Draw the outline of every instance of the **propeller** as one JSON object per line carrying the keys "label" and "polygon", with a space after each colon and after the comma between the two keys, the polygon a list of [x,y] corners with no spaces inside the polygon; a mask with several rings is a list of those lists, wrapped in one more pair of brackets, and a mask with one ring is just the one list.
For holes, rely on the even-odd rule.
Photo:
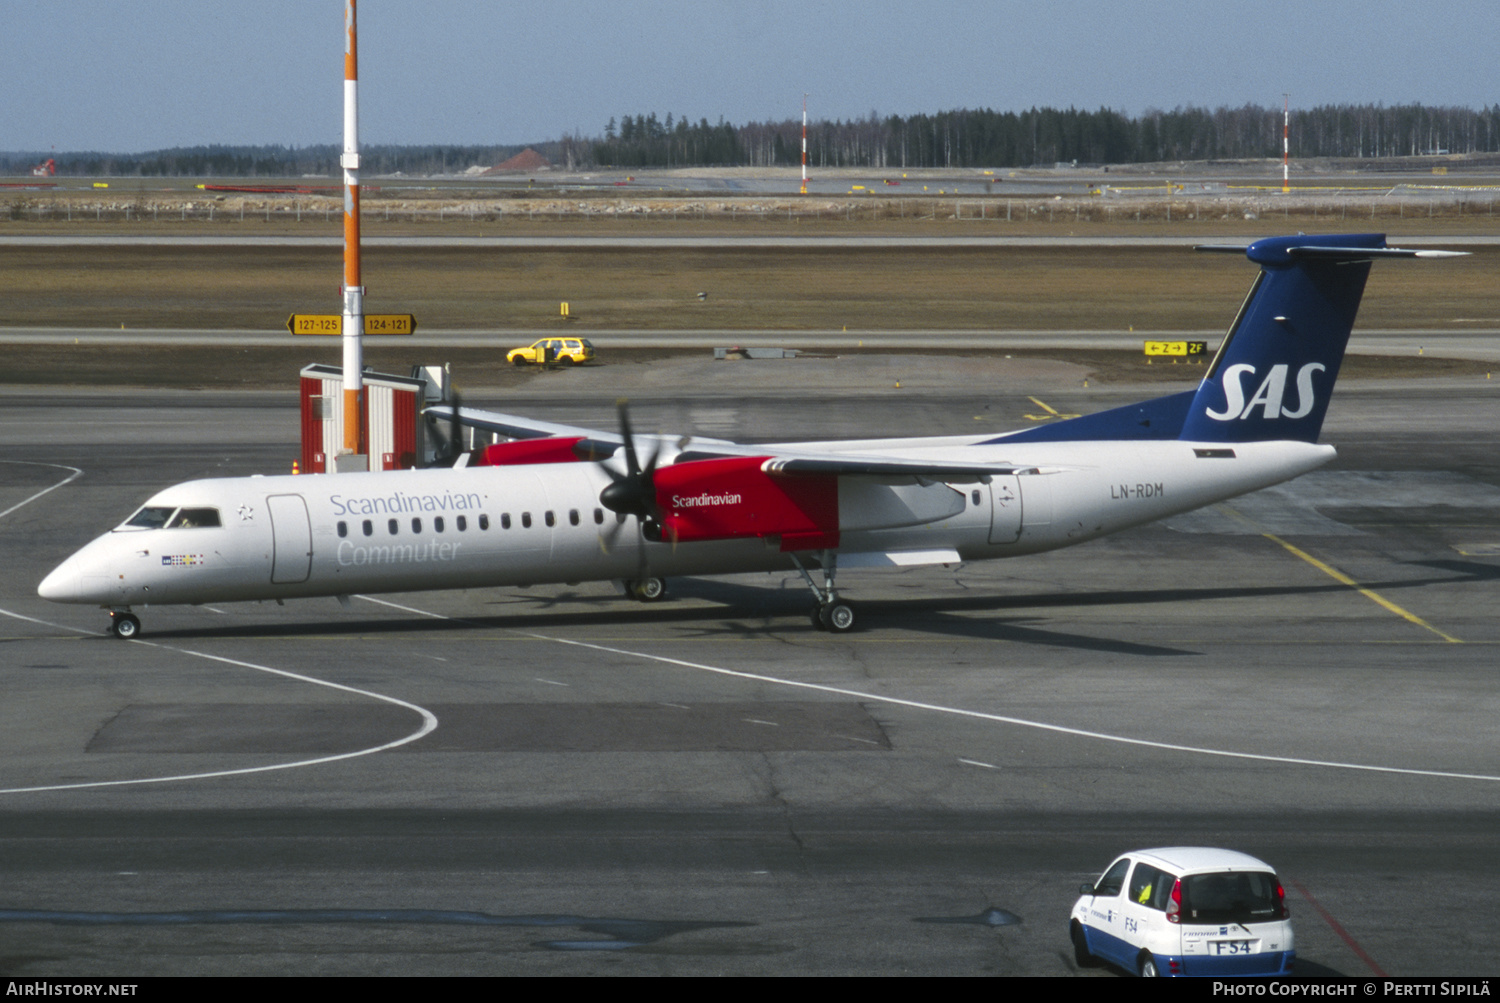
{"label": "propeller", "polygon": [[625,521],[622,517],[635,517],[639,535],[637,581],[643,581],[651,577],[645,543],[662,541],[663,535],[660,508],[656,501],[654,473],[660,454],[660,441],[642,466],[637,451],[626,400],[620,399],[617,404],[625,458],[625,471],[621,473],[601,460],[600,467],[612,481],[602,489],[599,500],[602,506],[617,515],[614,525],[607,528],[599,537],[601,549],[606,553],[610,552]]}
{"label": "propeller", "polygon": [[640,463],[630,422],[627,402],[623,398],[617,402],[627,470],[622,474],[611,467],[601,463],[601,467],[612,480],[600,493],[600,502],[602,506],[618,514],[636,517],[640,522],[642,535],[655,543],[662,539],[661,512],[655,497],[654,473],[660,451],[659,442],[644,466]]}

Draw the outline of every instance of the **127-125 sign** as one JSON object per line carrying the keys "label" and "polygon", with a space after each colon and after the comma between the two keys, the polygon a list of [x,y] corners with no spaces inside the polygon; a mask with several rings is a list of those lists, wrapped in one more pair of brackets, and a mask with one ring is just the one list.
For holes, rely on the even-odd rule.
{"label": "127-125 sign", "polygon": [[[292,335],[325,335],[338,336],[342,334],[342,317],[338,315],[289,315],[286,327]],[[367,335],[412,335],[416,329],[417,324],[414,316],[409,314],[381,315],[370,314],[364,316],[363,333]]]}

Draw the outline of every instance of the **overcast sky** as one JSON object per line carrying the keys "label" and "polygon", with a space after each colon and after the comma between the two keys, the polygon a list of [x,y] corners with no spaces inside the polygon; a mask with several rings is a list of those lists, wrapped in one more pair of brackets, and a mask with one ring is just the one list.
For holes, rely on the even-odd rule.
{"label": "overcast sky", "polygon": [[[1493,0],[1308,0],[1226,4],[1209,0],[918,3],[913,0],[564,0],[500,2],[364,0],[359,9],[362,143],[511,144],[556,138],[565,132],[600,133],[610,117],[653,112],[737,123],[798,117],[804,90],[812,117],[847,118],[962,108],[1111,107],[1134,115],[1150,107],[1276,105],[1287,91],[1295,108],[1331,103],[1413,103],[1482,107],[1500,103],[1495,62],[1500,52],[1500,5]],[[263,0],[235,5],[205,0],[57,0],[54,4],[0,0],[6,54],[0,60],[0,149],[127,152],[203,144],[337,144],[341,139],[342,0]]]}

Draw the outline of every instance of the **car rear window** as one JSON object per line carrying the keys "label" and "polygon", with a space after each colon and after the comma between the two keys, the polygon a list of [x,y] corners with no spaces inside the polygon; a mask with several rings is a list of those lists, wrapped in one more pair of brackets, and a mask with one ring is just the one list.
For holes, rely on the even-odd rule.
{"label": "car rear window", "polygon": [[1280,909],[1276,892],[1278,883],[1274,874],[1263,872],[1226,872],[1194,875],[1183,879],[1181,916],[1184,923],[1207,924],[1266,922],[1279,918]]}

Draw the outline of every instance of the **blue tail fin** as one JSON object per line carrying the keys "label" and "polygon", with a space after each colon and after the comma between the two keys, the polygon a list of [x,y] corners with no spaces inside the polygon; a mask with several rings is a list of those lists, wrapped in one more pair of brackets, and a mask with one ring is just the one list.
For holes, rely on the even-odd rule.
{"label": "blue tail fin", "polygon": [[1263,269],[1190,405],[1179,437],[1184,440],[1238,442],[1273,439],[1316,442],[1353,325],[1373,257],[1388,253],[1383,234],[1268,238],[1254,243],[1243,251]]}
{"label": "blue tail fin", "polygon": [[1460,257],[1466,252],[1389,249],[1382,233],[1268,238],[1247,246],[1203,246],[1199,250],[1243,253],[1263,268],[1198,389],[1001,436],[988,442],[1175,439],[1211,442],[1245,442],[1263,440],[1317,441],[1373,258]]}

